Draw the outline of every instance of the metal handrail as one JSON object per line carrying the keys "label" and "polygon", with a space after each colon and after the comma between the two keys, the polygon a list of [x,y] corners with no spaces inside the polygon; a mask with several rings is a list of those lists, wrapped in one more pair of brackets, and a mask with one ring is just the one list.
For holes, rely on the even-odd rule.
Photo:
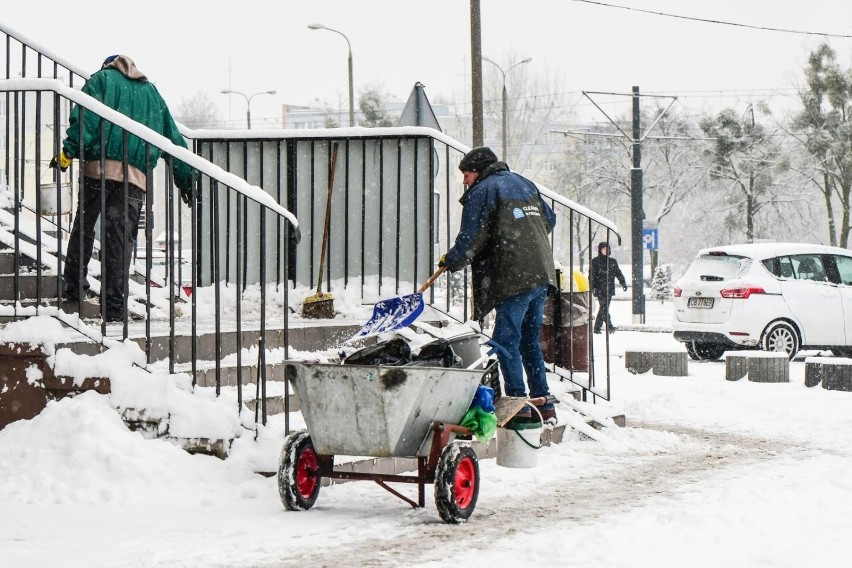
{"label": "metal handrail", "polygon": [[147,127],[130,119],[121,113],[96,100],[83,92],[68,87],[58,80],[52,79],[9,79],[0,81],[0,92],[20,91],[39,92],[54,92],[72,101],[78,105],[119,126],[129,132],[223,184],[242,194],[249,199],[287,219],[294,229],[298,229],[298,222],[295,216],[260,188],[252,185],[232,173],[228,172],[184,148],[174,144],[168,139]]}
{"label": "metal handrail", "polygon": [[[55,223],[42,213],[44,186],[39,182],[42,144],[41,128],[48,123],[42,120],[42,108],[50,104],[57,110],[61,99],[67,99],[102,118],[101,125],[107,122],[122,130],[125,149],[131,134],[143,141],[147,148],[155,147],[162,151],[166,166],[166,230],[169,235],[166,282],[177,282],[175,265],[181,263],[182,253],[175,252],[175,233],[181,234],[181,205],[175,194],[173,160],[180,160],[199,172],[203,178],[193,183],[192,197],[206,195],[214,209],[217,196],[222,193],[243,206],[252,223],[259,223],[261,243],[267,242],[267,213],[284,224],[284,231],[272,245],[277,246],[286,260],[288,243],[299,238],[299,226],[297,218],[262,189],[190,152],[153,131],[57,80],[24,78],[0,80],[0,90],[12,104],[6,114],[6,130],[14,133],[5,149],[7,163],[15,165],[9,173],[9,184],[14,180],[14,211],[8,214],[9,233],[15,241],[9,243],[15,252],[14,313],[21,316],[42,313],[55,317],[105,346],[113,341],[106,333],[106,322],[102,321],[100,334],[95,333],[79,319],[75,320],[55,307],[41,305],[53,295],[58,303],[62,301],[61,282],[61,240],[54,239],[43,232],[42,222],[51,230],[64,231],[57,215]],[[151,322],[152,297],[151,292],[151,222],[145,224],[148,230],[144,293],[145,345],[145,362],[142,366],[147,368],[164,354],[161,346],[155,354]],[[36,283],[36,307],[22,308],[19,261],[22,256],[35,259]],[[167,353],[169,371],[173,373],[181,351],[176,335],[175,294],[168,294],[169,343]],[[35,211],[30,221],[21,219],[23,204],[17,187],[25,188],[26,176],[35,174]],[[192,336],[186,337],[191,357],[193,384],[197,375],[197,293],[190,298]],[[193,198],[189,205],[192,257],[198,260],[198,210],[201,202]],[[56,269],[57,292],[44,292],[43,267]],[[153,190],[153,171],[149,171],[144,210],[150,216]],[[217,321],[216,346],[221,345],[223,336],[217,322],[221,315],[221,307],[217,299],[214,308]],[[284,288],[283,330],[286,338],[288,326],[287,292]],[[260,343],[267,347],[267,321],[260,321]],[[216,389],[218,394],[222,386],[220,361],[216,361]],[[54,148],[59,140],[57,111],[53,120]],[[125,310],[122,334],[127,340],[129,313]],[[197,268],[192,266],[192,291],[197,292]],[[264,280],[260,285],[261,300],[265,302],[267,284]],[[75,165],[79,173],[78,187],[83,187],[82,165]],[[35,148],[20,141],[26,136],[35,141]],[[124,206],[126,215],[128,184],[124,183]],[[287,281],[287,262],[282,265],[283,281]],[[237,383],[238,399],[242,399],[242,380]],[[89,277],[94,292],[101,284]],[[61,193],[57,192],[57,212],[62,210],[58,203]],[[83,300],[81,296],[77,304],[82,313]],[[241,298],[237,297],[238,320]],[[29,152],[35,152],[35,160],[29,159]],[[265,404],[262,419],[266,421]],[[218,299],[219,284],[215,282]],[[185,351],[180,358],[187,359]]]}

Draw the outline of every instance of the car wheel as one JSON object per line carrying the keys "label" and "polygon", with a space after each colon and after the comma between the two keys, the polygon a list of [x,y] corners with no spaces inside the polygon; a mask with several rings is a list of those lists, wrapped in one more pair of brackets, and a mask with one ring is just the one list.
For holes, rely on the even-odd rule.
{"label": "car wheel", "polygon": [[764,333],[761,344],[764,351],[786,352],[791,359],[795,356],[800,347],[800,342],[797,331],[791,324],[783,321],[778,321],[769,325]]}
{"label": "car wheel", "polygon": [[714,361],[720,359],[725,350],[725,347],[721,345],[713,343],[706,343],[691,341],[685,343],[687,352],[692,359],[697,361],[706,360]]}

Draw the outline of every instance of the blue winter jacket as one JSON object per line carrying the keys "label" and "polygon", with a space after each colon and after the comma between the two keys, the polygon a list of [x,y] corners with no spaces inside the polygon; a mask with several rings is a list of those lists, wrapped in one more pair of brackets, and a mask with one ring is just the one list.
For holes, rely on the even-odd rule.
{"label": "blue winter jacket", "polygon": [[497,162],[484,170],[460,199],[463,209],[460,229],[454,245],[446,255],[445,262],[449,271],[457,271],[470,264],[472,268],[474,310],[473,319],[481,319],[507,298],[538,287],[555,284],[555,268],[548,235],[555,226],[556,218],[554,212],[544,201],[534,183],[521,175],[509,171],[504,162]]}

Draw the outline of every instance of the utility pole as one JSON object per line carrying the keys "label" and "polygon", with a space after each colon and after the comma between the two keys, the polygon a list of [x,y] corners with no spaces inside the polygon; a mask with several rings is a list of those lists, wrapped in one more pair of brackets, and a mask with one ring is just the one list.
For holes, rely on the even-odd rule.
{"label": "utility pole", "polygon": [[[642,235],[644,214],[643,205],[643,173],[641,165],[641,144],[646,139],[684,139],[680,137],[649,137],[648,134],[676,101],[678,97],[661,95],[640,95],[639,86],[634,86],[630,95],[632,99],[632,134],[628,135],[589,95],[591,94],[624,96],[624,93],[599,92],[583,92],[584,96],[611,122],[624,138],[630,140],[632,147],[632,163],[630,180],[631,190],[631,269],[632,303],[633,323],[645,323],[645,311],[643,273],[643,242]],[[672,99],[670,103],[656,118],[643,135],[641,129],[640,96]],[[572,131],[555,131],[566,135],[596,135],[610,137],[620,135],[605,133],[595,133]]]}
{"label": "utility pole", "polygon": [[641,163],[641,121],[639,86],[633,86],[632,91],[632,158],[631,181],[631,222],[632,276],[631,280],[632,290],[632,305],[633,323],[645,323],[645,312],[643,276],[643,245],[642,232],[644,216],[643,195],[643,174]]}
{"label": "utility pole", "polygon": [[482,146],[484,142],[482,79],[481,21],[480,12],[480,0],[470,0],[471,51],[472,127],[472,147]]}

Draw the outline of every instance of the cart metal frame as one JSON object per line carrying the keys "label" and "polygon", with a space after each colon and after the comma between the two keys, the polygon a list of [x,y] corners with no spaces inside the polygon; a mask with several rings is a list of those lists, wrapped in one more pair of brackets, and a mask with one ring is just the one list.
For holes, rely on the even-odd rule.
{"label": "cart metal frame", "polygon": [[[334,469],[334,455],[317,455],[318,467],[315,471],[315,475],[320,478],[351,480],[373,481],[387,491],[409,504],[414,508],[425,508],[425,485],[435,483],[435,475],[440,455],[444,448],[450,443],[452,434],[472,436],[473,432],[469,429],[459,425],[435,421],[431,428],[433,434],[428,457],[416,456],[418,466],[416,475],[396,474],[378,474],[340,471]],[[386,483],[405,483],[418,485],[418,500],[414,501],[391,487]]]}

